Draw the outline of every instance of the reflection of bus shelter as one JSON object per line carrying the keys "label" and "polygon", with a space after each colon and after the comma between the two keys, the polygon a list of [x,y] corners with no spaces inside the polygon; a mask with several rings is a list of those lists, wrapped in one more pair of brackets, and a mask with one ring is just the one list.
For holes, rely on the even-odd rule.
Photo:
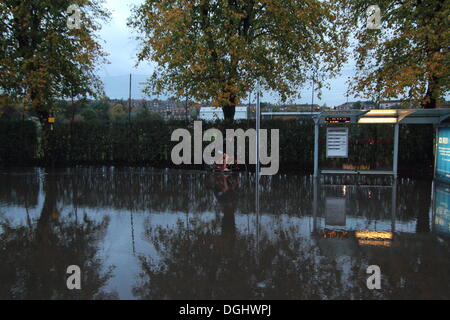
{"label": "reflection of bus shelter", "polygon": [[[321,228],[319,225],[319,204],[325,204],[321,195],[327,186],[327,185],[322,184],[321,179],[313,179],[313,204],[312,208],[313,214],[313,234],[318,235],[321,239],[325,238],[326,239],[335,238],[339,239],[350,238],[356,239],[359,245],[382,246],[390,246],[396,232],[397,206],[397,179],[392,179],[392,185],[370,185],[370,187],[374,187],[391,188],[391,213],[390,211],[391,222],[390,229],[376,230],[366,230],[352,229],[352,227],[346,223],[342,226],[336,227],[331,224],[327,224],[325,220],[325,224],[327,225],[327,232],[320,233]],[[328,215],[326,207],[325,211],[325,215]],[[344,215],[347,208],[344,208]],[[349,185],[341,185],[343,187]]]}
{"label": "reflection of bus shelter", "polygon": [[[397,176],[398,170],[399,127],[400,124],[430,124],[437,125],[441,123],[445,120],[450,117],[450,109],[427,109],[405,110],[395,110],[387,109],[385,110],[357,110],[338,112],[340,111],[315,113],[313,119],[315,124],[314,137],[314,176],[316,177],[320,174],[380,174]],[[319,131],[320,125],[328,125],[330,124],[362,124],[389,124],[394,125],[394,137],[393,163],[391,171],[373,170],[347,170],[343,169],[331,170],[320,170],[319,165]]]}

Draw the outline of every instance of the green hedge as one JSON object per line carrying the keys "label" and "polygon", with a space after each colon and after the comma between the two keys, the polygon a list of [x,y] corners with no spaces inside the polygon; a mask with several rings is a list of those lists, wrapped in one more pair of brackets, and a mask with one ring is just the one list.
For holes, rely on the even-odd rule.
{"label": "green hedge", "polygon": [[37,128],[35,123],[31,121],[0,121],[0,164],[9,166],[22,165],[32,165],[36,162],[38,141]]}
{"label": "green hedge", "polygon": [[[137,121],[130,124],[122,122],[80,122],[72,124],[56,124],[52,132],[50,144],[52,148],[51,154],[47,158],[57,165],[98,164],[171,166],[170,154],[172,149],[178,142],[170,142],[172,132],[179,128],[185,128],[193,134],[193,124],[182,121],[172,121],[168,122],[156,121],[149,121],[141,122]],[[280,128],[280,158],[287,163],[291,163],[305,167],[311,167],[311,154],[312,139],[309,134],[313,128],[309,122],[273,120],[264,122],[262,127],[270,129]],[[214,127],[222,130],[242,128],[246,130],[255,126],[254,121],[241,121],[225,127],[223,123],[203,123],[203,132]],[[298,141],[303,141],[299,148]],[[208,145],[204,141],[204,146]]]}
{"label": "green hedge", "polygon": [[[126,122],[78,122],[71,124],[55,124],[50,136],[51,151],[44,158],[41,151],[36,157],[38,135],[36,126],[31,122],[5,122],[0,125],[0,163],[9,165],[20,164],[28,165],[33,163],[52,164],[60,166],[83,165],[119,165],[173,167],[170,158],[171,151],[176,142],[170,142],[171,133],[178,128],[186,128],[193,134],[193,124],[182,121],[173,121],[165,122],[157,121],[135,121],[130,124]],[[349,159],[327,159],[325,154],[326,128],[321,125],[320,150],[320,164],[322,168],[331,168],[340,169],[351,166],[367,169],[384,169],[392,167],[393,133],[393,125],[350,125],[350,142]],[[313,135],[314,129],[312,121],[304,120],[264,120],[261,128],[280,130],[280,167],[295,169],[302,171],[311,171],[313,166]],[[399,167],[411,170],[417,168],[430,168],[433,164],[433,127],[429,125],[401,125]],[[212,123],[203,122],[203,131],[213,127],[221,130],[241,128],[245,130],[256,127],[253,120],[235,121],[232,125],[221,122]]]}
{"label": "green hedge", "polygon": [[138,165],[160,165],[167,162],[167,150],[170,139],[169,126],[163,122],[155,121],[150,121],[146,122],[134,122],[130,125],[122,122],[111,123],[105,122],[80,122],[71,124],[56,124],[52,132],[50,142],[52,150],[52,154],[47,156],[47,160],[51,159],[56,165],[97,164]]}

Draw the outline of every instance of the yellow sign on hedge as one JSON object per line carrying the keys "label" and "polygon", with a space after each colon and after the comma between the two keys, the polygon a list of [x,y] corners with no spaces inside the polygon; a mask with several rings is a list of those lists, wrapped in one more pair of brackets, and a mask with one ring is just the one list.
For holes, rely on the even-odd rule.
{"label": "yellow sign on hedge", "polygon": [[48,119],[48,123],[55,123],[55,118],[53,117],[49,117]]}

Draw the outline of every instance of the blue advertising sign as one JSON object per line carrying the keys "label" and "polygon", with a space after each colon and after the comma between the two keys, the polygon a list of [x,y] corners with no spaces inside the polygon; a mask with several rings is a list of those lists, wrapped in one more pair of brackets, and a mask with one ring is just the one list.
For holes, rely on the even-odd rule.
{"label": "blue advertising sign", "polygon": [[435,210],[434,227],[437,234],[444,236],[450,237],[450,186],[443,184],[437,183],[435,190]]}
{"label": "blue advertising sign", "polygon": [[445,182],[450,183],[450,127],[443,127],[438,129],[438,134],[437,138],[438,140],[436,156],[436,177],[440,180]]}

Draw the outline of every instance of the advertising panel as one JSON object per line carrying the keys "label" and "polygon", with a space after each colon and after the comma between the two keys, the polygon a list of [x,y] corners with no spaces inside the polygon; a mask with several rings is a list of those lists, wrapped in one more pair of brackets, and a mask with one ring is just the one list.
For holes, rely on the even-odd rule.
{"label": "advertising panel", "polygon": [[438,129],[436,160],[436,178],[440,180],[445,182],[450,183],[450,127],[443,127]]}

